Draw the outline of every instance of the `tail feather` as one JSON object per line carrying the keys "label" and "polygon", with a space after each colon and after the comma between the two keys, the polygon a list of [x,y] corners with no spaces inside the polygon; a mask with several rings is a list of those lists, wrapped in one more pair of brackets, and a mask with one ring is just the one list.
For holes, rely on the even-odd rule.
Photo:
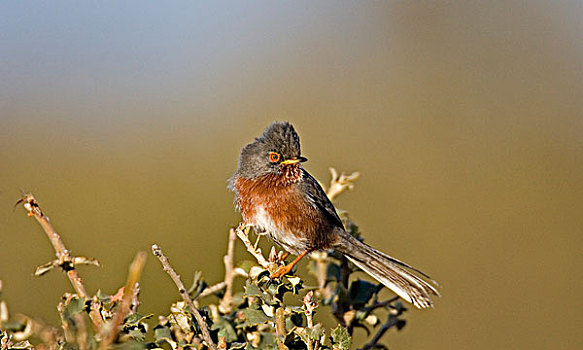
{"label": "tail feather", "polygon": [[[436,288],[431,283],[437,284],[426,274],[363,243],[345,232],[340,235],[343,239],[343,243],[339,244],[335,249],[346,255],[350,261],[405,300],[411,303],[418,308],[425,308],[434,306],[432,297],[438,297],[439,293]],[[429,279],[431,284],[413,273],[412,270]]]}

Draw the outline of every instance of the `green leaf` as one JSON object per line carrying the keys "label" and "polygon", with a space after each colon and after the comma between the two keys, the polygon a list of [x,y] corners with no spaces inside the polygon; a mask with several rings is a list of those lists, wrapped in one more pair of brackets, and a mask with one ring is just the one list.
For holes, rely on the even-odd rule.
{"label": "green leaf", "polygon": [[342,272],[341,267],[337,264],[333,263],[329,263],[327,266],[326,277],[327,281],[339,281],[341,280]]}
{"label": "green leaf", "polygon": [[270,333],[262,332],[261,335],[261,341],[259,345],[259,349],[271,349],[276,350],[278,349],[276,341],[276,336],[274,333]]}
{"label": "green leaf", "polygon": [[143,315],[136,313],[127,316],[124,323],[127,325],[136,325],[143,321],[147,319],[149,319],[154,316],[153,314]]}
{"label": "green leaf", "polygon": [[171,330],[168,326],[158,325],[154,327],[154,337],[158,346],[160,346],[165,342],[169,344],[172,348],[173,349],[177,349],[178,345],[173,339]]}
{"label": "green leaf", "polygon": [[244,293],[242,292],[237,292],[239,293],[235,293],[232,297],[232,300],[231,300],[233,308],[238,308],[245,302]]}
{"label": "green leaf", "polygon": [[145,339],[145,333],[139,328],[141,327],[133,327],[127,331],[127,334],[133,339],[139,341],[144,341]]}
{"label": "green leaf", "polygon": [[349,289],[348,296],[350,300],[353,305],[363,305],[367,303],[371,298],[374,294],[378,292],[378,285],[363,280],[357,279],[359,280],[353,281]]}
{"label": "green leaf", "polygon": [[265,292],[259,287],[253,283],[248,280],[246,281],[244,297],[258,297],[262,300],[267,303],[271,303],[273,301],[273,297],[267,293]]}
{"label": "green leaf", "polygon": [[238,338],[235,330],[231,324],[227,321],[223,319],[212,325],[211,330],[218,330],[217,336],[220,338],[220,337],[224,337],[226,342],[229,343],[234,342]]}
{"label": "green leaf", "polygon": [[166,326],[158,325],[154,327],[154,337],[156,341],[164,341],[171,340],[172,336],[170,328]]}
{"label": "green leaf", "polygon": [[265,323],[266,322],[271,320],[262,310],[254,309],[249,308],[242,311],[246,319],[242,326],[256,325]]}
{"label": "green leaf", "polygon": [[245,292],[244,296],[248,297],[253,296],[258,296],[258,297],[262,296],[263,292],[261,291],[259,287],[247,280],[246,283],[245,288]]}
{"label": "green leaf", "polygon": [[148,347],[144,343],[136,341],[128,341],[119,345],[119,349],[126,350],[138,350],[145,349]]}
{"label": "green leaf", "polygon": [[242,269],[248,274],[250,271],[251,267],[256,265],[257,264],[249,260],[244,260],[237,264],[237,268],[238,267]]}
{"label": "green leaf", "polygon": [[319,340],[323,337],[324,333],[323,327],[321,323],[317,323],[313,328],[309,329],[307,329],[307,334],[310,339],[315,340]]}
{"label": "green leaf", "polygon": [[341,326],[337,326],[334,330],[333,328],[331,335],[332,341],[332,343],[336,349],[337,348],[341,350],[346,350],[350,349],[351,343],[351,338],[349,334],[347,329]]}
{"label": "green leaf", "polygon": [[303,312],[299,313],[298,313],[293,312],[289,317],[286,317],[285,321],[286,329],[290,330],[294,328],[295,327],[303,327],[306,325],[306,321],[304,317],[303,316]]}
{"label": "green leaf", "polygon": [[300,290],[301,290],[303,286],[303,282],[300,278],[295,276],[293,277],[289,276],[291,277],[287,277],[287,279],[291,285],[291,290],[293,293],[294,294],[298,294]]}
{"label": "green leaf", "polygon": [[194,298],[198,297],[207,286],[207,284],[202,278],[202,271],[196,271],[194,275],[192,284],[188,291],[189,294]]}
{"label": "green leaf", "polygon": [[65,308],[63,313],[65,317],[65,318],[69,319],[74,315],[83,312],[85,309],[85,298],[72,298],[68,304]]}

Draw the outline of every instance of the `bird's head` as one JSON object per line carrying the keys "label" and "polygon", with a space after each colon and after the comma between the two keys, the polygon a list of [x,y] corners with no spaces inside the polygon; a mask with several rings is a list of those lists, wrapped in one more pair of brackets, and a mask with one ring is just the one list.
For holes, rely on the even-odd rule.
{"label": "bird's head", "polygon": [[299,137],[294,128],[289,122],[272,122],[265,130],[261,136],[256,138],[253,142],[245,146],[241,151],[237,173],[240,176],[247,178],[254,178],[265,175],[272,174],[282,174],[286,167],[299,167],[299,163],[307,160],[307,158],[301,156]]}

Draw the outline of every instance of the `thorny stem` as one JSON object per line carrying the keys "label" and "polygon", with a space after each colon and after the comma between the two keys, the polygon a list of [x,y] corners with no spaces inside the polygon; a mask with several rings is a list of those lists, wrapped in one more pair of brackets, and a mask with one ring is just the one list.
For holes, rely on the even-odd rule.
{"label": "thorny stem", "polygon": [[130,266],[127,283],[124,289],[122,300],[116,313],[115,313],[111,322],[107,327],[103,327],[104,334],[102,336],[102,341],[99,349],[102,350],[108,349],[113,342],[114,342],[118,335],[122,324],[131,307],[132,300],[135,296],[135,292],[138,288],[138,284],[146,259],[146,253],[142,251],[139,251]]}
{"label": "thorny stem", "polygon": [[[37,221],[42,227],[55,250],[59,265],[66,273],[71,283],[77,294],[87,300],[91,299],[88,294],[83,283],[76,270],[74,264],[74,258],[72,258],[70,252],[66,247],[59,234],[53,228],[49,221],[48,217],[44,215],[36,200],[32,194],[25,194],[16,204],[23,203],[24,207],[27,211],[29,216],[34,216]],[[92,321],[94,327],[98,332],[103,325],[104,321],[101,316],[98,304],[92,300],[89,315]]]}
{"label": "thorny stem", "polygon": [[163,270],[170,276],[176,285],[184,301],[189,307],[199,325],[204,340],[211,349],[218,350],[210,335],[205,319],[196,308],[192,299],[188,293],[181,280],[180,277],[171,266],[167,257],[163,253],[160,247],[156,244],[152,245],[152,253],[159,259],[163,266]]}

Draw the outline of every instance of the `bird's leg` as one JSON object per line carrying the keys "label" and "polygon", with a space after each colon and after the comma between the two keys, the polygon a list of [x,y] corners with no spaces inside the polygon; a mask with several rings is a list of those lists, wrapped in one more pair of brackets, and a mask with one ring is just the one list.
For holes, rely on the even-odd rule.
{"label": "bird's leg", "polygon": [[303,257],[309,253],[309,251],[304,251],[299,255],[289,264],[285,266],[281,267],[273,274],[271,275],[271,279],[281,277],[290,272],[293,268]]}
{"label": "bird's leg", "polygon": [[259,243],[261,237],[262,236],[258,234],[257,237],[256,242],[254,244],[254,249],[257,249],[257,247]]}

